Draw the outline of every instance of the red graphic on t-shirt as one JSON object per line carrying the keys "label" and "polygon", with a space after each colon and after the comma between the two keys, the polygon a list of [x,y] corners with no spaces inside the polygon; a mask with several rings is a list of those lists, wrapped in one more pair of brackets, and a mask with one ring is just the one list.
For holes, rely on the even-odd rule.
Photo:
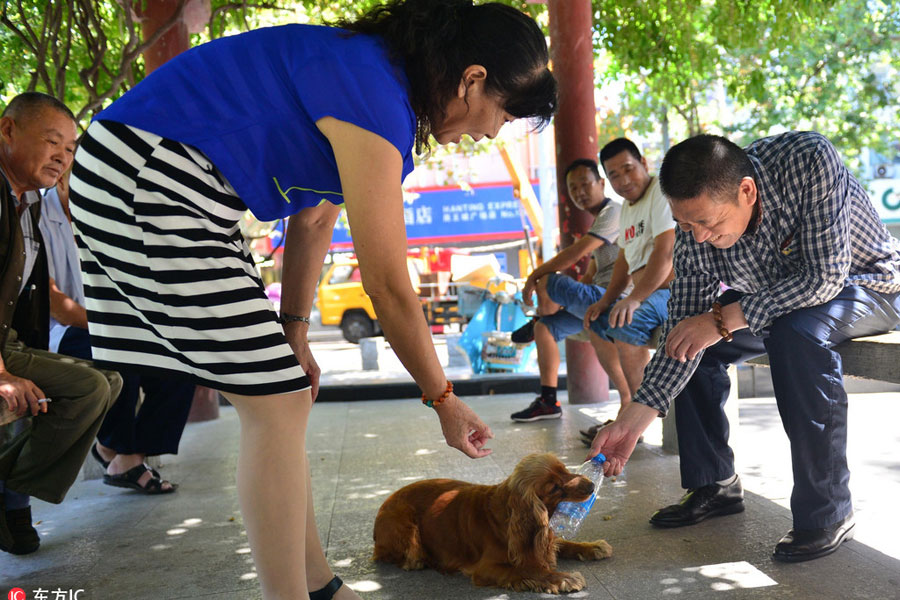
{"label": "red graphic on t-shirt", "polygon": [[625,240],[628,241],[635,238],[635,228],[636,227],[632,226],[625,230]]}

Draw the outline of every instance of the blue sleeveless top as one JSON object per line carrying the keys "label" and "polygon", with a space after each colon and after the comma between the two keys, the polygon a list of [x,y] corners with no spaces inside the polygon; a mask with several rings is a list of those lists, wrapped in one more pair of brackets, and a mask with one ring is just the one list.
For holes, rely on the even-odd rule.
{"label": "blue sleeveless top", "polygon": [[409,100],[409,83],[402,66],[391,61],[380,37],[349,34],[342,29],[298,24],[260,29],[197,46],[168,61],[94,118],[119,122],[198,148],[208,156],[259,220],[275,220],[326,200],[338,205],[343,202],[337,164],[329,142],[314,124],[326,115],[351,123],[381,136],[397,148],[403,160],[403,178],[413,170],[412,150],[417,122]]}

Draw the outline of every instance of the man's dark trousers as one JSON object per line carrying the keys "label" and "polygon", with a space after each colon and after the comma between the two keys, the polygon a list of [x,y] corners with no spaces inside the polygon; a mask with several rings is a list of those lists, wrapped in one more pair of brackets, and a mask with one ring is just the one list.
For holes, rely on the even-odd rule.
{"label": "man's dark trousers", "polygon": [[[900,294],[883,294],[858,286],[847,286],[833,299],[821,305],[800,309],[777,318],[760,336],[754,336],[746,329],[735,332],[733,342],[721,341],[706,349],[697,369],[685,388],[676,398],[676,422],[679,445],[682,485],[686,489],[696,488],[729,478],[734,472],[733,452],[728,445],[729,429],[723,406],[729,395],[728,366],[768,352],[776,401],[791,447],[794,484],[791,500],[794,528],[823,528],[841,520],[852,511],[846,455],[847,431],[847,396],[843,386],[841,356],[830,348],[848,339],[890,331],[900,323]],[[720,298],[723,303],[736,301],[741,295],[731,290]]]}
{"label": "man's dark trousers", "polygon": [[[180,379],[168,379],[133,374],[122,372],[123,387],[117,400],[108,412],[97,435],[98,440],[105,446],[121,454],[143,454],[149,456],[165,454],[177,454],[180,440],[189,414],[194,392],[194,384]],[[58,353],[91,360],[90,336],[86,329],[71,326],[63,336],[58,349]],[[144,392],[145,397],[138,410],[138,404],[141,388]]]}

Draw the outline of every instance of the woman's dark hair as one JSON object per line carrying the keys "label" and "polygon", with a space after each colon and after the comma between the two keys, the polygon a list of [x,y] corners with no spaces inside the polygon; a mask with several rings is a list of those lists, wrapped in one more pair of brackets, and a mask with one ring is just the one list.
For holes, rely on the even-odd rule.
{"label": "woman's dark hair", "polygon": [[724,201],[736,198],[736,191],[743,177],[755,177],[755,171],[752,164],[744,150],[724,137],[706,134],[702,134],[688,139],[674,146],[666,153],[659,172],[659,182],[663,194],[673,201],[692,199],[706,192],[715,201]]}
{"label": "woman's dark hair", "polygon": [[605,162],[625,151],[629,152],[638,162],[642,157],[638,147],[629,139],[622,137],[615,139],[604,146],[599,153],[600,164],[604,166],[605,172]]}
{"label": "woman's dark hair", "polygon": [[584,167],[588,168],[594,175],[598,182],[601,178],[597,162],[590,159],[580,158],[571,162],[566,169],[564,176],[565,178],[570,173],[577,168]]}
{"label": "woman's dark hair", "polygon": [[548,68],[549,56],[544,36],[537,24],[528,16],[512,7],[497,3],[473,5],[472,0],[390,0],[386,4],[376,7],[356,21],[339,21],[336,25],[353,32],[377,35],[384,39],[393,56],[403,62],[411,87],[411,103],[417,118],[416,152],[427,150],[433,118],[443,118],[447,103],[455,94],[465,68],[476,63],[486,68],[485,91],[501,99],[507,112],[517,118],[533,118],[538,129],[548,124],[557,107],[557,83]]}

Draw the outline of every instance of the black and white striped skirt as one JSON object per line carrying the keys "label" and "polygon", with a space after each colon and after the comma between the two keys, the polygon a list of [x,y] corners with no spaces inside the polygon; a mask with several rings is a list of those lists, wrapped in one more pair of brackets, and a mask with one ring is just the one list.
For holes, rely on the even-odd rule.
{"label": "black and white striped skirt", "polygon": [[287,342],[238,226],[247,207],[206,156],[197,149],[123,124],[100,120],[89,127],[76,154],[71,179],[70,202],[80,254],[94,361],[103,367],[162,376],[186,376],[204,386],[245,396],[286,393],[309,388],[309,382]]}

